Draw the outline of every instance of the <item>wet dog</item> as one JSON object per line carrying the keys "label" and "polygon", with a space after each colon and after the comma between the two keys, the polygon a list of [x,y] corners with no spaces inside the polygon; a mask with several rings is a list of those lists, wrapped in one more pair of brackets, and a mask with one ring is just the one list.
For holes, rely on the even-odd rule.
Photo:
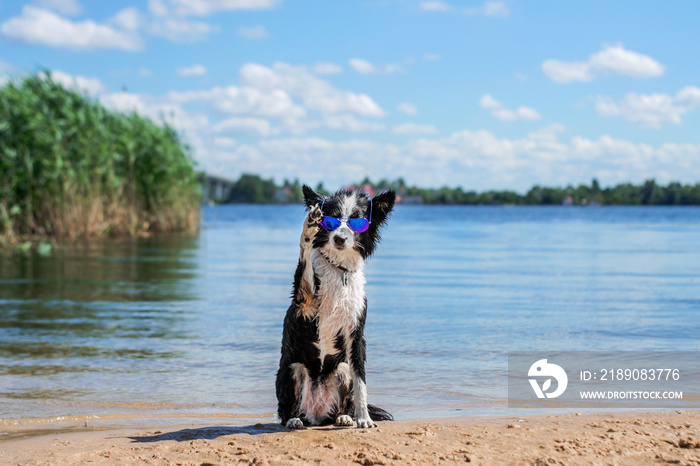
{"label": "wet dog", "polygon": [[294,279],[292,301],[284,321],[280,364],[276,381],[279,419],[287,428],[294,429],[309,425],[337,424],[341,426],[376,427],[375,421],[394,419],[391,415],[380,408],[368,404],[365,374],[366,348],[364,333],[367,309],[364,270],[365,262],[374,251],[380,240],[380,233],[394,207],[396,195],[393,191],[384,192],[372,198],[358,190],[342,190],[327,198],[304,185],[303,192],[307,211],[300,242],[300,255]]}

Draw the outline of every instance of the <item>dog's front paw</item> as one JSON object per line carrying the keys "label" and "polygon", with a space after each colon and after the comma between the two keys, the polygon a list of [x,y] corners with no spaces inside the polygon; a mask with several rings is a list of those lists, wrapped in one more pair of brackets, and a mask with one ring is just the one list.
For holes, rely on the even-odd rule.
{"label": "dog's front paw", "polygon": [[347,415],[341,415],[337,417],[335,422],[336,426],[353,426],[354,422],[351,416]]}
{"label": "dog's front paw", "polygon": [[368,414],[363,415],[365,416],[358,416],[357,421],[357,428],[370,428],[377,427],[377,424],[370,418]]}
{"label": "dog's front paw", "polygon": [[286,424],[286,428],[292,430],[300,429],[304,427],[303,422],[298,418],[292,418],[288,420]]}

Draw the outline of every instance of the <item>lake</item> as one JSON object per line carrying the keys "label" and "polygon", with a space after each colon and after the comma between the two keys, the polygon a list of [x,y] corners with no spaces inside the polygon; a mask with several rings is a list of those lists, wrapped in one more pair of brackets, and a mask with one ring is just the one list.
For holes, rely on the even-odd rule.
{"label": "lake", "polygon": [[[383,242],[366,267],[368,304],[368,400],[392,412],[397,419],[475,415],[507,415],[507,351],[634,350],[700,350],[700,207],[496,207],[399,205],[383,236]],[[199,237],[171,236],[82,243],[55,252],[53,256],[0,256],[0,430],[68,425],[179,422],[239,423],[273,419],[276,408],[274,380],[278,364],[283,318],[289,303],[304,211],[301,206],[240,206],[203,207],[203,228]]]}

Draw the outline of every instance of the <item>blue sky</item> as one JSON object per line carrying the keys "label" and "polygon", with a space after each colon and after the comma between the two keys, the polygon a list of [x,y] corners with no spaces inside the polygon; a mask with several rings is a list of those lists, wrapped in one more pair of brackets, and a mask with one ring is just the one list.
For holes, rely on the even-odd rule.
{"label": "blue sky", "polygon": [[590,182],[595,176],[603,186],[654,178],[659,182],[700,182],[700,28],[700,2],[634,2],[377,0],[336,2],[308,0],[164,0],[107,2],[92,0],[0,0],[0,81],[42,69],[52,70],[55,79],[80,89],[118,111],[139,111],[159,121],[164,118],[182,132],[202,170],[234,178],[247,171],[280,180],[287,178],[334,188],[367,176],[373,179],[402,177],[410,184],[524,191],[534,184],[557,186]]}

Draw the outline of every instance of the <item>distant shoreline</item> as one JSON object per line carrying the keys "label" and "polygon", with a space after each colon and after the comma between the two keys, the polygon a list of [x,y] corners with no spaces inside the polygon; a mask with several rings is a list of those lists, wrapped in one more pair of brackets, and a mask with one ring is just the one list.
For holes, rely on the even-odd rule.
{"label": "distant shoreline", "polygon": [[[647,180],[642,185],[620,184],[613,187],[602,188],[594,178],[590,186],[583,184],[576,187],[570,185],[565,188],[534,186],[524,195],[510,190],[477,192],[460,187],[424,188],[409,185],[401,178],[394,181],[381,180],[375,183],[366,178],[361,182],[343,187],[342,189],[359,189],[372,196],[384,190],[392,189],[397,192],[397,202],[405,204],[455,205],[575,205],[586,206],[609,205],[700,205],[700,183],[693,185],[683,185],[677,182],[671,182],[665,186],[656,184],[654,179]],[[199,178],[203,186],[203,199],[205,203],[225,204],[233,203],[254,204],[282,204],[302,202],[301,183],[297,180],[291,181],[286,180],[280,187],[271,179],[264,179],[257,175],[245,174],[235,181],[200,173]],[[315,188],[318,192],[330,194],[321,183]]]}
{"label": "distant shoreline", "polygon": [[[698,208],[700,205],[641,205],[625,204],[603,205],[598,204],[588,205],[541,204],[438,204],[422,204],[400,203],[401,206],[440,207],[477,207],[528,208],[535,207],[554,208],[569,207],[575,210],[590,208],[622,208],[626,207],[639,208]],[[271,206],[275,207],[290,206],[303,206],[302,202],[278,203],[261,203],[239,202],[234,202],[230,203],[202,203],[201,207],[240,206],[245,206],[266,207]],[[160,233],[154,233],[158,235],[169,234],[176,234],[180,232],[172,232]]]}

